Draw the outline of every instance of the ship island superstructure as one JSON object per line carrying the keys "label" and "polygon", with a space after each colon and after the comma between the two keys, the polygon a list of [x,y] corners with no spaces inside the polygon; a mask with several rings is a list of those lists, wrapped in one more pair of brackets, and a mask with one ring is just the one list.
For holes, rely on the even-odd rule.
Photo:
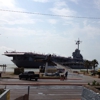
{"label": "ship island superstructure", "polygon": [[[44,66],[45,62],[40,62],[37,60],[43,60],[43,59],[45,60],[48,56],[48,54],[43,54],[28,52],[18,52],[14,51],[10,52],[6,51],[5,53],[4,51],[4,55],[5,55],[9,57],[13,57],[12,61],[17,67],[30,68],[39,68],[40,66]],[[65,67],[67,66],[73,69],[85,69],[84,64],[83,56],[80,54],[79,45],[81,41],[79,39],[77,42],[76,40],[76,45],[77,43],[78,47],[72,54],[73,57],[66,57],[54,55],[51,55],[51,57],[52,61],[53,61],[60,64],[65,66]]]}

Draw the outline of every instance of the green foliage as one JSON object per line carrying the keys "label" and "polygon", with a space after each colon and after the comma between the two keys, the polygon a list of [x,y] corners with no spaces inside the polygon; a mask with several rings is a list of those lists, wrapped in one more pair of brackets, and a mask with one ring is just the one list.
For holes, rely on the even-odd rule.
{"label": "green foliage", "polygon": [[93,87],[94,86],[96,85],[96,81],[94,80],[92,83]]}
{"label": "green foliage", "polygon": [[100,83],[94,80],[91,85],[89,82],[88,85],[96,86],[100,86]]}
{"label": "green foliage", "polygon": [[92,60],[91,64],[94,69],[95,71],[95,69],[98,65],[99,64],[97,60],[95,59],[93,60]]}
{"label": "green foliage", "polygon": [[89,69],[91,65],[91,61],[85,60],[84,63],[85,68],[86,66],[87,72],[88,74],[88,69]]}

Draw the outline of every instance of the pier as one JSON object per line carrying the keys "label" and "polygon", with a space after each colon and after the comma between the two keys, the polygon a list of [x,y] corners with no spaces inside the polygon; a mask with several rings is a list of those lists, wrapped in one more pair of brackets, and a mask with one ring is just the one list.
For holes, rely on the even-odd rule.
{"label": "pier", "polygon": [[1,65],[0,66],[2,69],[1,73],[2,72],[6,72],[6,69],[7,65],[5,64]]}

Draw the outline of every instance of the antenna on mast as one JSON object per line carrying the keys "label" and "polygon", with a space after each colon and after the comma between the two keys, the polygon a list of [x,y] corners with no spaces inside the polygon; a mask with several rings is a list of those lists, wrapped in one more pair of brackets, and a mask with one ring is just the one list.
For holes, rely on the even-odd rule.
{"label": "antenna on mast", "polygon": [[78,51],[79,49],[79,44],[83,41],[80,41],[79,38],[76,42],[76,45],[78,45]]}

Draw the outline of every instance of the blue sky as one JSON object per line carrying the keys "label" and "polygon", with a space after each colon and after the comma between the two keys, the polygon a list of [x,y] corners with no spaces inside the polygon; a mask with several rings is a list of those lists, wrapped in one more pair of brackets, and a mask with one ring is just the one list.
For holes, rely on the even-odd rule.
{"label": "blue sky", "polygon": [[[6,50],[10,51],[14,50],[24,52],[22,51],[31,52],[44,53],[48,53],[55,54],[63,56],[68,57],[72,56],[72,52],[77,48],[77,45],[75,45],[75,41],[79,38],[82,42],[80,45],[81,54],[82,54],[84,59],[93,60],[93,59],[97,59],[100,64],[100,45],[99,47],[100,41],[100,19],[77,18],[68,17],[54,16],[48,16],[33,14],[22,13],[2,11],[0,10],[0,59],[0,63],[2,64],[13,63],[9,60],[12,59],[3,55],[2,55]],[[100,18],[100,0],[0,0],[0,9],[4,10],[9,10],[25,12],[39,13],[46,14],[57,15],[70,16],[83,17],[87,17]]]}

